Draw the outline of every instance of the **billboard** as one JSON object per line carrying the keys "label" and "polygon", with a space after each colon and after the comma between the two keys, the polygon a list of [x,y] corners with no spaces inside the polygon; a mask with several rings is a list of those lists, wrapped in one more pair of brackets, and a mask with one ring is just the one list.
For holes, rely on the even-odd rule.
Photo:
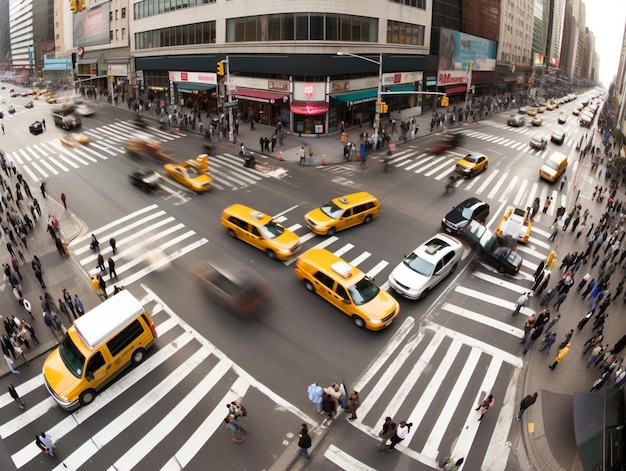
{"label": "billboard", "polygon": [[109,22],[110,9],[109,2],[106,1],[94,6],[92,1],[86,9],[73,15],[73,35],[74,47],[106,44],[110,43]]}
{"label": "billboard", "polygon": [[441,28],[440,34],[438,76],[437,85],[442,86],[455,84],[466,83],[468,67],[475,71],[495,71],[498,42],[457,31]]}

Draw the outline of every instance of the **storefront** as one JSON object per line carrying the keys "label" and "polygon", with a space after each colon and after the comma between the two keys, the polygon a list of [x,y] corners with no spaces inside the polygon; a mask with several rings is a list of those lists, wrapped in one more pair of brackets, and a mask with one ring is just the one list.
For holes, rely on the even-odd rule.
{"label": "storefront", "polygon": [[209,72],[204,73],[184,71],[169,71],[170,89],[174,95],[170,100],[173,103],[177,103],[180,107],[197,108],[200,110],[208,110],[216,108],[216,94],[214,93],[217,85],[217,74]]}
{"label": "storefront", "polygon": [[289,88],[289,81],[283,80],[267,80],[248,77],[237,76],[235,77],[231,76],[231,87],[233,87],[232,96],[233,100],[238,100],[238,105],[235,110],[241,119],[245,121],[253,120],[258,123],[275,126],[280,122],[287,126],[289,122],[289,103],[290,99]]}
{"label": "storefront", "polygon": [[293,99],[291,103],[290,110],[293,115],[293,124],[292,131],[299,134],[325,134],[327,127],[327,114],[330,106],[326,100],[326,82],[293,82]]}

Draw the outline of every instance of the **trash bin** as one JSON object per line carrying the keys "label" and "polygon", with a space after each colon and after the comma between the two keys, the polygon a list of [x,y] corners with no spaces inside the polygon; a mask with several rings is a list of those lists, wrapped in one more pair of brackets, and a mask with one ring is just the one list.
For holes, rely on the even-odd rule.
{"label": "trash bin", "polygon": [[256,165],[256,160],[254,156],[255,155],[247,155],[245,156],[244,157],[244,167],[250,168],[254,169]]}

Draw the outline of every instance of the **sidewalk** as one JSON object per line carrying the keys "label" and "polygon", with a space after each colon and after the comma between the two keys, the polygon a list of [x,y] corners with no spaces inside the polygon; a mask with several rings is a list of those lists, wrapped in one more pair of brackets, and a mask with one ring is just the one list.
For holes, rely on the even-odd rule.
{"label": "sidewalk", "polygon": [[[32,319],[22,306],[17,303],[13,295],[11,286],[7,278],[3,280],[1,297],[3,305],[2,318],[12,315],[31,324],[40,343],[36,345],[29,338],[30,350],[22,346],[26,358],[30,361],[45,354],[57,346],[61,339],[61,335],[55,335],[45,324],[42,316],[43,312],[39,297],[48,291],[55,300],[62,299],[62,289],[66,288],[73,298],[76,293],[83,302],[86,312],[101,302],[100,298],[92,289],[88,278],[80,266],[72,257],[68,259],[58,253],[54,241],[47,231],[47,219],[49,215],[57,217],[60,225],[61,239],[67,244],[84,230],[82,222],[69,211],[65,211],[61,202],[55,201],[49,195],[45,200],[39,189],[38,182],[30,182],[31,191],[41,206],[41,217],[33,223],[34,227],[27,235],[28,250],[21,246],[25,259],[25,263],[18,258],[23,279],[20,281],[24,298],[29,301],[32,307]],[[42,289],[34,274],[31,264],[34,255],[38,256],[41,262],[44,281],[47,289]],[[24,373],[34,366],[26,365],[18,358],[15,362],[14,368]],[[5,361],[0,363],[0,377],[12,375]],[[68,328],[73,320],[59,312],[59,317],[64,327]],[[15,176],[9,177],[3,174],[8,185],[14,187],[17,180]],[[15,375],[14,384],[18,390],[22,375]],[[10,262],[10,255],[6,251],[3,261]],[[32,199],[26,198],[25,203],[30,207]],[[3,246],[9,238],[3,235]]]}

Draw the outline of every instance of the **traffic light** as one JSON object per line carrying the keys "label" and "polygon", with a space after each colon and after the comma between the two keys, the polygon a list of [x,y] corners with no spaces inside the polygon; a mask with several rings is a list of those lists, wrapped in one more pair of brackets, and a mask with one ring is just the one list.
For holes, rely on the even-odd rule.
{"label": "traffic light", "polygon": [[225,74],[224,69],[224,64],[222,61],[218,61],[220,62],[217,62],[217,70],[216,68],[217,75],[222,76]]}
{"label": "traffic light", "polygon": [[442,107],[446,107],[449,106],[449,101],[448,97],[444,95],[441,99],[441,105]]}
{"label": "traffic light", "polygon": [[75,14],[78,10],[78,5],[77,0],[70,0],[70,8]]}
{"label": "traffic light", "polygon": [[388,107],[387,103],[383,102],[381,104],[381,113],[387,113],[388,111]]}
{"label": "traffic light", "polygon": [[86,9],[86,0],[78,0],[78,11],[82,11]]}

